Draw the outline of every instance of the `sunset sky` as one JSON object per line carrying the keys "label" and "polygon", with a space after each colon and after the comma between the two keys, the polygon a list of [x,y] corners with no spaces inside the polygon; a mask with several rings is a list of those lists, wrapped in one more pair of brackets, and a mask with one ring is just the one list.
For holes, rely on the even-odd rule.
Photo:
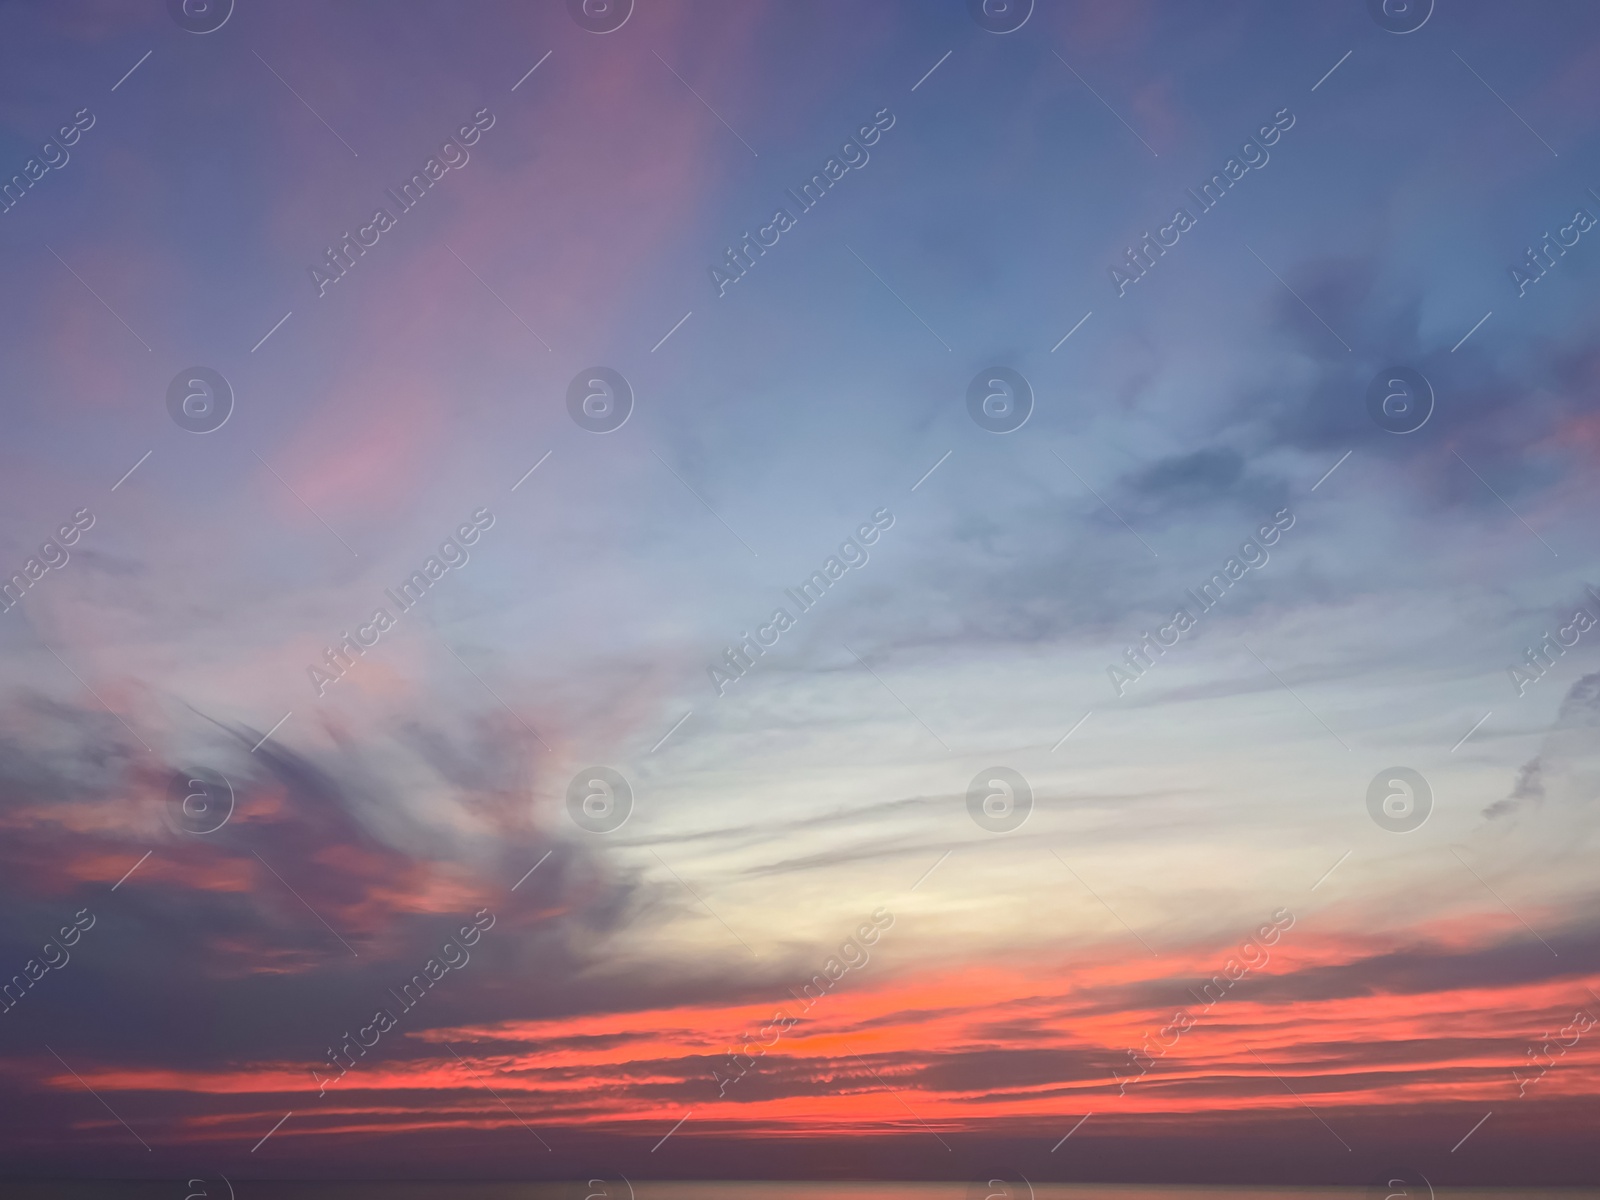
{"label": "sunset sky", "polygon": [[[1365,1182],[1396,1166],[1448,1182],[1594,1183],[1599,1029],[1600,951],[1594,798],[1600,783],[1600,479],[1600,11],[1585,3],[1448,0],[1409,33],[1361,0],[1306,4],[1043,0],[1015,31],[960,0],[640,0],[621,27],[562,2],[0,3],[0,349],[6,438],[0,444],[0,919],[0,1175],[1067,1179]],[[1398,768],[1424,779],[1432,812],[1402,833],[1375,819]],[[1435,406],[1419,429],[1383,406],[1397,368],[1425,378]],[[1025,379],[1033,408],[1019,428],[981,405],[1000,369]],[[994,778],[1021,780],[1022,823],[983,815]],[[202,378],[232,393],[226,421],[185,402]]]}

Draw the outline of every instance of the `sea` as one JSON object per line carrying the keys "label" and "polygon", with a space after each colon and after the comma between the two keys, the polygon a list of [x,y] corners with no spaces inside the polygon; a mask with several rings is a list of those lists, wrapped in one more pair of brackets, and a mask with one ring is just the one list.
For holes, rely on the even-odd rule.
{"label": "sea", "polygon": [[1173,1186],[1033,1183],[1018,1179],[943,1183],[897,1182],[648,1181],[613,1178],[561,1183],[365,1181],[361,1182],[232,1180],[215,1177],[182,1181],[0,1181],[0,1195],[7,1200],[1600,1200],[1600,1189],[1434,1188],[1420,1184],[1394,1189],[1260,1186]]}

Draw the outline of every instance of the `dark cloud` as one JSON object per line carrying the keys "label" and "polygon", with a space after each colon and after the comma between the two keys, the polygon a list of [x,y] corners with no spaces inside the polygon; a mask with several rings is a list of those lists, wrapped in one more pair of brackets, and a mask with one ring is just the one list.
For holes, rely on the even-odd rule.
{"label": "dark cloud", "polygon": [[1559,788],[1564,801],[1561,816],[1569,820],[1575,815],[1574,802],[1585,804],[1593,794],[1600,757],[1600,673],[1590,673],[1571,685],[1559,708],[1556,720],[1542,741],[1538,754],[1522,766],[1510,793],[1484,809],[1484,816],[1492,821],[1540,806],[1546,799],[1548,788]]}
{"label": "dark cloud", "polygon": [[1209,499],[1226,494],[1240,481],[1244,471],[1244,458],[1232,448],[1211,448],[1160,460],[1134,474],[1127,483],[1130,488],[1150,496],[1169,499],[1174,502],[1190,502]]}
{"label": "dark cloud", "polygon": [[[116,1060],[176,1064],[277,1056],[304,1061],[423,965],[481,907],[498,918],[468,964],[430,997],[429,1021],[460,1021],[609,1006],[621,998],[569,982],[589,976],[613,930],[647,917],[660,898],[530,807],[521,740],[494,732],[494,717],[474,725],[468,742],[415,724],[396,733],[415,747],[420,768],[399,785],[352,747],[310,754],[270,740],[251,753],[263,730],[191,731],[194,750],[179,764],[160,764],[96,714],[29,700],[12,715],[38,736],[4,746],[0,900],[9,917],[0,933],[0,966],[17,971],[62,921],[86,906],[97,919],[68,964],[44,977],[0,1025],[0,1038],[13,1047],[38,1039]],[[198,766],[221,772],[234,783],[233,818],[214,832],[196,836],[173,824],[168,783]],[[475,833],[420,824],[414,799],[436,789],[479,818]],[[534,996],[516,994],[509,979],[557,979]],[[513,893],[510,887],[548,852],[550,858]],[[510,792],[523,798],[514,815],[503,799]],[[131,878],[111,891],[122,870],[138,866]],[[102,998],[114,990],[118,1003],[107,1013]]]}

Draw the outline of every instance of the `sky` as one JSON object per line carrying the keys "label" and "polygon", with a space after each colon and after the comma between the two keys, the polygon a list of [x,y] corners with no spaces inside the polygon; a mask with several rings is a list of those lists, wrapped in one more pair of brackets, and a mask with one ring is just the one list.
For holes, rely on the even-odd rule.
{"label": "sky", "polygon": [[0,1173],[33,1177],[884,1178],[1364,1183],[1399,1170],[1447,1183],[1592,1183],[1600,980],[1593,799],[1600,776],[1600,574],[1595,573],[1600,306],[1600,13],[1584,3],[895,1],[484,3],[0,2],[0,576],[0,1096]]}

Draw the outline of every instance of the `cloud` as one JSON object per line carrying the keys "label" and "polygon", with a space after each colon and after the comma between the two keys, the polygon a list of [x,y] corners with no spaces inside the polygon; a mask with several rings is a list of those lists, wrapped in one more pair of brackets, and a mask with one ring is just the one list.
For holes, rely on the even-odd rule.
{"label": "cloud", "polygon": [[1600,773],[1600,748],[1596,745],[1595,730],[1600,727],[1600,672],[1584,675],[1571,685],[1560,705],[1554,724],[1543,738],[1537,755],[1522,766],[1510,794],[1483,810],[1489,820],[1511,816],[1542,804],[1553,789],[1560,803],[1557,816],[1564,821],[1578,815]]}

